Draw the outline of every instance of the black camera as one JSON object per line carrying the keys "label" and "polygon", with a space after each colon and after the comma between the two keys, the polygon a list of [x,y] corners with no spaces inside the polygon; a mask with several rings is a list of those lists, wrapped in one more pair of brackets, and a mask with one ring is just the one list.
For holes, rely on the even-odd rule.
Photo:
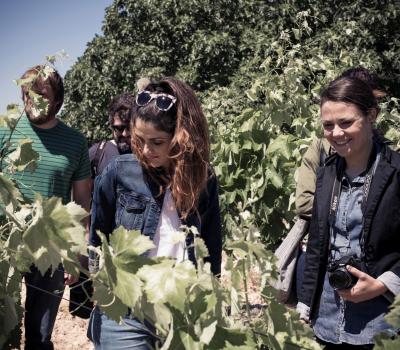
{"label": "black camera", "polygon": [[328,279],[331,286],[336,289],[348,289],[354,286],[359,279],[347,271],[346,264],[352,266],[362,271],[363,271],[363,265],[361,260],[355,256],[344,256],[339,259],[328,264]]}

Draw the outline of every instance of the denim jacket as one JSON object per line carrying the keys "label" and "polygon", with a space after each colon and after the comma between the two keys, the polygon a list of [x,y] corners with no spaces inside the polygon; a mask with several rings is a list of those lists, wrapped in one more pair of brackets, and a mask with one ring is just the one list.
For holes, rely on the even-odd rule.
{"label": "denim jacket", "polygon": [[[108,237],[116,227],[122,226],[129,230],[138,230],[153,240],[157,227],[162,208],[163,198],[159,195],[159,187],[149,178],[134,155],[127,154],[116,158],[110,163],[100,176],[96,178],[95,182],[91,216],[91,223],[89,239],[89,245],[98,246],[101,242],[95,230],[99,230]],[[182,220],[182,225],[193,226],[197,228],[209,251],[209,257],[205,260],[211,263],[211,271],[215,274],[219,274],[221,269],[221,258],[222,246],[220,212],[218,198],[218,185],[215,175],[210,174],[207,184],[207,188],[201,193],[198,204],[197,213],[190,213],[186,220]],[[195,259],[193,245],[193,235],[189,234],[186,240],[186,245],[188,249],[188,257],[195,264]]]}

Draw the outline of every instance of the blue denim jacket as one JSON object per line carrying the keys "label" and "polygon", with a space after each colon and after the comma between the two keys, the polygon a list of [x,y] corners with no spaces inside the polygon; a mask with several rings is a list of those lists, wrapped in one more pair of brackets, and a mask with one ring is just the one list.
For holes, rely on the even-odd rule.
{"label": "blue denim jacket", "polygon": [[[138,230],[151,239],[154,237],[161,212],[163,199],[159,194],[159,188],[146,174],[135,156],[130,153],[116,158],[110,163],[100,176],[96,178],[95,182],[91,216],[91,223],[89,239],[89,245],[99,246],[101,242],[95,230],[99,230],[108,237],[116,227],[122,226],[129,230]],[[220,213],[218,198],[218,185],[215,175],[211,175],[208,180],[206,190],[201,193],[198,206],[198,213],[191,213],[186,220],[182,220],[182,225],[193,226],[197,228],[209,251],[209,257],[205,260],[210,262],[213,274],[219,274],[221,269],[221,257],[222,247]],[[189,259],[195,263],[193,244],[193,235],[189,234],[186,241]]]}

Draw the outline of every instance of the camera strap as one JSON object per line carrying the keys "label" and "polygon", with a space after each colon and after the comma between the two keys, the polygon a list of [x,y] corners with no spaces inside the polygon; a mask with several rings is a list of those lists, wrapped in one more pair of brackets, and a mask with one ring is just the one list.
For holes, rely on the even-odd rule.
{"label": "camera strap", "polygon": [[[329,241],[329,251],[331,254],[331,249],[333,233],[333,227],[336,220],[340,197],[342,189],[342,181],[343,179],[345,166],[344,159],[340,158],[337,165],[338,169],[337,175],[335,178],[332,191],[330,206],[329,217],[330,234]],[[381,156],[380,149],[379,145],[375,144],[373,148],[373,152],[375,152],[375,158],[374,163],[370,166],[368,171],[365,177],[364,183],[362,187],[362,200],[361,205],[362,217],[363,223],[364,220],[367,202],[368,197],[373,177],[375,173]],[[365,236],[362,230],[360,240],[360,244],[362,252],[365,241]],[[362,225],[364,228],[364,223]]]}

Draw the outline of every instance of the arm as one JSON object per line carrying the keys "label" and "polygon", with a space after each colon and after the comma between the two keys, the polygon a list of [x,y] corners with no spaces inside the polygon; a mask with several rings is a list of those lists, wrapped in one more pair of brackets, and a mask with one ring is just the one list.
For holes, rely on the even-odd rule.
{"label": "arm", "polygon": [[93,197],[91,215],[89,237],[89,245],[98,246],[102,243],[96,232],[98,230],[105,234],[107,236],[112,232],[115,227],[115,216],[117,196],[116,195],[116,175],[115,162],[112,162],[101,175],[96,177],[94,185]]}
{"label": "arm", "polygon": [[[79,205],[89,213],[90,209],[90,197],[91,193],[90,191],[91,183],[91,179],[87,177],[87,179],[75,181],[72,184],[72,199],[75,203]],[[74,276],[67,272],[64,273],[65,284],[69,285],[77,282],[78,278]],[[88,237],[88,225],[89,221],[87,217],[83,219],[83,223],[86,228],[86,240]],[[87,262],[85,257],[79,256],[80,263],[83,267],[87,268]]]}
{"label": "arm", "polygon": [[[90,225],[88,244],[93,247],[97,247],[101,245],[101,240],[97,233],[98,230],[107,236],[111,233],[115,226],[115,222],[116,200],[117,201],[115,179],[114,162],[112,166],[111,163],[100,176],[97,176],[94,182],[94,186]],[[91,273],[96,273],[99,268],[99,257],[93,250],[89,249],[89,253],[88,268]]]}
{"label": "arm", "polygon": [[298,182],[296,188],[296,200],[295,198],[296,211],[299,216],[306,219],[310,219],[312,210],[316,183],[316,175],[317,169],[320,165],[321,155],[321,151],[327,152],[327,147],[329,151],[329,145],[326,140],[320,139],[314,139],[304,155],[299,169],[298,178]]}
{"label": "arm", "polygon": [[209,252],[209,257],[205,260],[211,264],[211,270],[214,275],[219,275],[221,271],[222,244],[221,225],[218,191],[218,184],[214,173],[209,179],[207,184],[208,200],[206,211],[202,216],[201,229],[201,238],[204,240]]}
{"label": "arm", "polygon": [[[75,181],[72,184],[72,199],[75,203],[79,205],[89,213],[90,211],[91,192],[92,182],[91,178],[87,178],[87,179]],[[84,219],[84,223],[88,234],[89,229],[89,222],[88,217]]]}
{"label": "arm", "polygon": [[325,253],[322,251],[324,244],[320,240],[318,209],[318,199],[316,196],[314,203],[307,245],[305,264],[304,273],[300,293],[298,297],[299,302],[297,305],[297,311],[299,312],[302,319],[309,321],[309,313],[316,293],[318,288],[318,283],[321,283],[320,278],[324,273],[325,269],[321,265],[322,255]]}

